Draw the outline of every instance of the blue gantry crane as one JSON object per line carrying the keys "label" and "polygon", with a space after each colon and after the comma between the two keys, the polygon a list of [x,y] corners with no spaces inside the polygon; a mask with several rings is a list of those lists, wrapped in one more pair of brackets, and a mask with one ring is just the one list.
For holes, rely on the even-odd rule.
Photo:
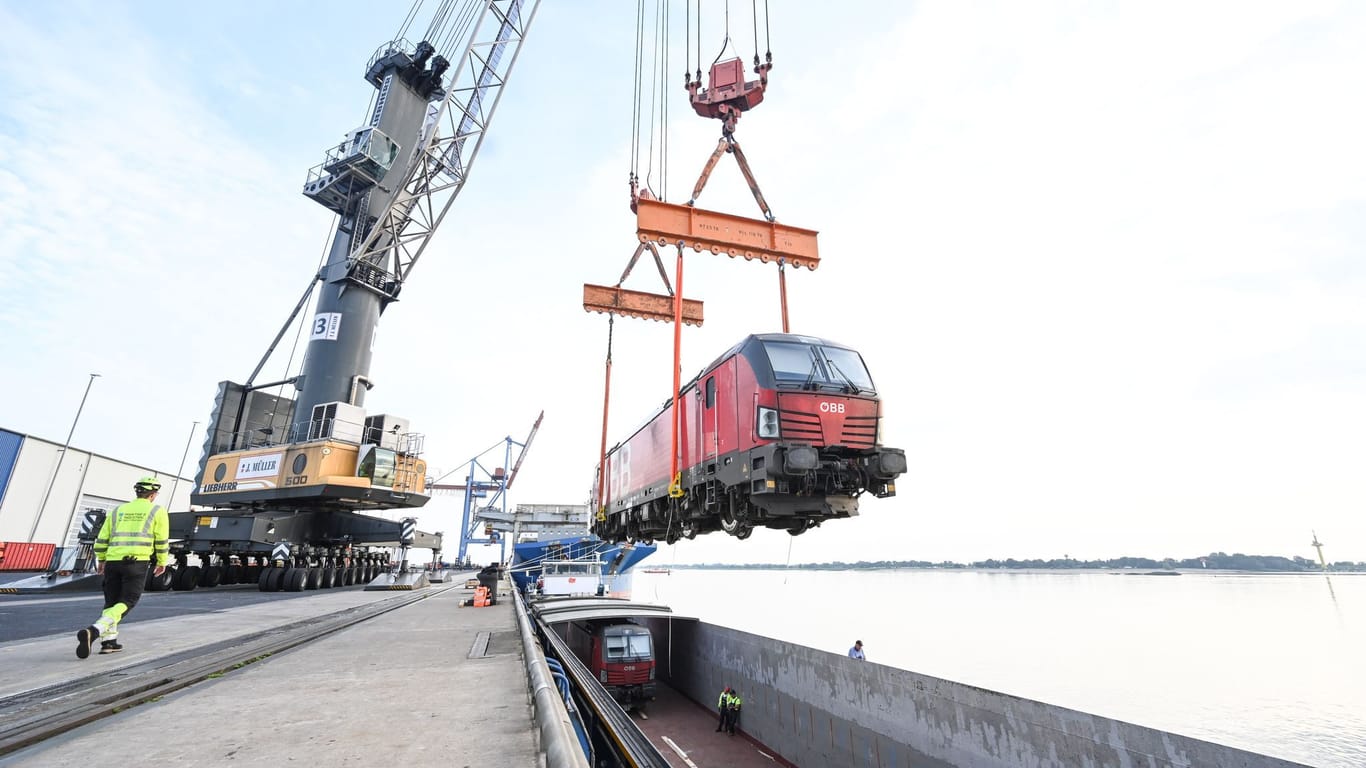
{"label": "blue gantry crane", "polygon": [[[432,491],[464,491],[458,558],[461,563],[467,562],[467,551],[470,544],[499,544],[501,562],[506,560],[506,537],[501,534],[511,532],[512,515],[507,508],[507,491],[511,488],[545,415],[543,410],[536,419],[525,441],[519,442],[507,436],[461,465],[466,471],[463,484],[442,484],[441,480],[460,470],[452,470],[427,486]],[[499,456],[500,448],[502,462],[490,469],[488,464]],[[514,462],[512,453],[515,446],[519,450]],[[482,524],[483,536],[476,535]],[[511,473],[504,468],[512,466]]]}

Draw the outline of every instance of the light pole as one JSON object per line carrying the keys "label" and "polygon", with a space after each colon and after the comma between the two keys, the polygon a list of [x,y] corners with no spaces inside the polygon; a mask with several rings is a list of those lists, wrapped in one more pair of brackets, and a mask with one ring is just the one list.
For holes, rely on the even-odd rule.
{"label": "light pole", "polygon": [[195,421],[192,426],[178,470],[166,503],[168,510],[174,501],[174,496],[181,474],[183,474],[183,467],[188,455],[197,427],[200,422]]}
{"label": "light pole", "polygon": [[[97,373],[91,373],[86,389],[58,461],[57,465],[54,470],[48,487],[35,517],[28,541],[33,542],[38,527],[43,515],[45,508],[58,476],[60,469],[68,450],[82,411],[94,380],[101,375]],[[63,532],[64,537],[67,532]]]}

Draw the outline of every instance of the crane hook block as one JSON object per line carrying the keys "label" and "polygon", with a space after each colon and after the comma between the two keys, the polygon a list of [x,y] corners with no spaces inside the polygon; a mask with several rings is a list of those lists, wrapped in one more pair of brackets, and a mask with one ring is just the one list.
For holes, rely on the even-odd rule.
{"label": "crane hook block", "polygon": [[686,82],[684,87],[690,92],[690,101],[696,113],[703,117],[722,120],[726,134],[733,132],[741,113],[748,111],[762,102],[767,84],[767,75],[772,65],[768,63],[756,67],[760,79],[748,82],[744,78],[744,62],[737,57],[713,64],[709,78],[709,88],[702,90],[700,79]]}
{"label": "crane hook block", "polygon": [[656,242],[662,245],[678,244],[692,249],[765,262],[783,259],[788,265],[816,270],[820,260],[817,243],[817,232],[768,221],[641,198],[637,206],[637,233],[641,242]]}

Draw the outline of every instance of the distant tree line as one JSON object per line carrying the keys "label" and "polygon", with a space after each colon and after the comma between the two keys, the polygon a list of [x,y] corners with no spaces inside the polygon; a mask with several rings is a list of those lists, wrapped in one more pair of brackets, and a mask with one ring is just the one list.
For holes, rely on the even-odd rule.
{"label": "distant tree line", "polygon": [[[718,564],[672,565],[677,568],[720,569],[755,569],[832,570],[905,568],[950,570],[963,569],[1143,570],[1148,571],[1175,570],[1226,570],[1256,572],[1322,572],[1319,562],[1297,556],[1289,557],[1216,552],[1205,556],[1184,559],[1129,557],[1098,560],[1078,560],[1067,557],[1059,559],[989,559],[965,564],[949,561],[891,560],[789,564]],[[1366,572],[1366,562],[1339,561],[1329,564],[1329,572]]]}

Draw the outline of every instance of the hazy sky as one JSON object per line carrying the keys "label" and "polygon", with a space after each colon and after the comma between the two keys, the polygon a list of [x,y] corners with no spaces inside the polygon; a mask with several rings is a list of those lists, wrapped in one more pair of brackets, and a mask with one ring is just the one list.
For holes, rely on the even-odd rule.
{"label": "hazy sky", "polygon": [[[895,499],[865,499],[859,519],[831,523],[799,538],[763,530],[741,543],[715,533],[660,553],[679,562],[778,561],[809,561],[905,558],[1192,556],[1215,550],[1309,556],[1315,528],[1332,558],[1366,560],[1366,143],[1366,5],[1342,2],[972,3],[770,3],[774,69],[766,102],[742,120],[738,135],[779,221],[820,230],[821,269],[789,273],[792,328],[860,348],[886,403],[885,441],[906,450],[910,466]],[[409,4],[245,2],[224,6],[170,2],[0,4],[0,426],[62,441],[91,371],[99,373],[74,441],[94,451],[175,471],[193,422],[202,422],[186,470],[191,475],[218,380],[245,380],[312,275],[331,226],[330,213],[300,194],[305,174],[346,131],[363,123],[373,88],[361,79],[367,58],[397,29]],[[636,243],[628,200],[635,3],[544,2],[468,184],[402,294],[380,323],[367,409],[410,417],[434,471],[453,470],[507,435],[522,441],[540,409],[547,414],[510,501],[583,504],[596,466],[607,320],[580,308],[582,282],[614,283]],[[748,333],[780,328],[775,267],[696,253],[686,256],[685,295],[706,301],[706,326],[683,334],[686,377]],[[620,440],[669,394],[672,333],[667,324],[617,322],[611,438]],[[679,59],[668,78],[671,113],[667,199],[683,203],[719,131],[687,110]],[[732,162],[724,161],[699,204],[751,216],[757,210]],[[435,498],[420,523],[456,538],[460,497]],[[721,45],[721,3],[704,6],[703,52],[708,63]],[[746,4],[736,1],[731,32],[746,60],[754,49]],[[283,378],[288,347],[262,375]],[[646,268],[627,287],[657,289]]]}

